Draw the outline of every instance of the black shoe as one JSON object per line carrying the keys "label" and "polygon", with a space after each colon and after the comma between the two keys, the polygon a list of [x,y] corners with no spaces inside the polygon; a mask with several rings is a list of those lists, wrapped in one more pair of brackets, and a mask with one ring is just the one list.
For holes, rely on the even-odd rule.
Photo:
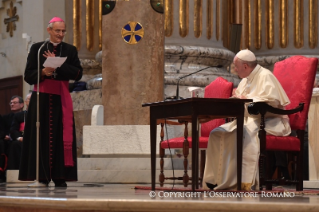
{"label": "black shoe", "polygon": [[215,187],[217,187],[217,184],[213,184],[209,183],[206,182],[207,187],[211,190],[214,190]]}
{"label": "black shoe", "polygon": [[60,183],[55,183],[55,187],[66,188],[67,186],[68,185],[64,182]]}

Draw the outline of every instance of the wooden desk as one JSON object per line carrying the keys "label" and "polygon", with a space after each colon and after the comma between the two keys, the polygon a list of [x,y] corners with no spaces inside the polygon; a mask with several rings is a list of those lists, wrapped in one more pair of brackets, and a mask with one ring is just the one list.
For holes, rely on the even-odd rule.
{"label": "wooden desk", "polygon": [[157,119],[173,119],[186,120],[192,123],[192,186],[192,190],[198,189],[198,154],[199,122],[202,120],[209,120],[218,118],[235,117],[237,118],[237,189],[241,190],[242,164],[242,155],[243,141],[242,143],[243,134],[244,104],[253,100],[248,99],[228,99],[206,98],[188,98],[188,99],[160,102],[146,103],[141,106],[145,107],[150,106],[150,135],[151,157],[151,176],[152,190],[155,191],[155,182],[156,160]]}

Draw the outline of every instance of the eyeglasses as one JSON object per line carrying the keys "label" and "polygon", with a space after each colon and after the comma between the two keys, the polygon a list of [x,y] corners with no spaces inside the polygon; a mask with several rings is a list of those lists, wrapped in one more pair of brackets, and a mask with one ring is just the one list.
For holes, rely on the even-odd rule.
{"label": "eyeglasses", "polygon": [[18,104],[20,102],[10,102],[9,105],[14,104]]}
{"label": "eyeglasses", "polygon": [[62,33],[62,35],[65,35],[67,33],[66,30],[54,30],[51,28],[56,34],[58,34]]}

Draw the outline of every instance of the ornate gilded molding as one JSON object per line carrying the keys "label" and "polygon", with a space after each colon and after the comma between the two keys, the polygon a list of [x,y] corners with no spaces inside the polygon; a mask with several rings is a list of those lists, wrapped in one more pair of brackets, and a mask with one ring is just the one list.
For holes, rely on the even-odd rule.
{"label": "ornate gilded molding", "polygon": [[279,30],[279,37],[280,47],[282,48],[286,48],[288,44],[288,5],[287,0],[280,0],[280,15],[279,13],[280,18],[279,18],[280,20],[279,25],[280,23]]}
{"label": "ornate gilded molding", "polygon": [[174,22],[173,19],[174,16],[173,11],[173,0],[165,0],[165,21],[164,25],[165,35],[166,37],[170,37],[173,33]]}
{"label": "ornate gilded molding", "polygon": [[189,29],[189,1],[187,0],[180,0],[179,3],[180,3],[179,12],[179,33],[181,37],[186,37],[188,35]]}
{"label": "ornate gilded molding", "polygon": [[261,7],[261,0],[256,0],[255,3],[255,9],[254,20],[255,18],[254,24],[255,22],[254,29],[254,45],[256,49],[260,49],[261,47],[262,41],[261,30],[262,32],[261,19],[262,14]]}
{"label": "ornate gilded molding", "polygon": [[234,15],[232,24],[233,23],[238,24],[242,24],[242,0],[235,0],[237,1],[233,1],[233,6],[235,7],[234,10]]}
{"label": "ornate gilded molding", "polygon": [[317,47],[318,27],[318,23],[317,19],[318,15],[318,0],[309,0],[309,30],[308,34],[309,38],[309,47],[312,49],[316,47]]}
{"label": "ornate gilded molding", "polygon": [[223,44],[223,45],[225,48],[229,48],[229,29],[229,25],[231,20],[230,19],[231,10],[230,5],[228,0],[224,0],[222,1],[221,2],[221,13],[222,11],[221,17],[222,15],[221,20],[224,23],[221,25],[222,31],[221,39]]}
{"label": "ornate gilded molding", "polygon": [[206,31],[207,31],[206,35],[207,39],[211,39],[212,38],[213,30],[213,0],[207,0],[207,8],[206,25]]}
{"label": "ornate gilded molding", "polygon": [[303,37],[304,32],[303,27],[304,29],[303,20],[303,0],[294,0],[294,45],[296,48],[300,48],[303,47],[304,41],[304,35]]}
{"label": "ornate gilded molding", "polygon": [[81,46],[81,23],[82,25],[81,16],[81,0],[73,0],[73,45],[78,49],[76,50],[80,50]]}
{"label": "ornate gilded molding", "polygon": [[197,39],[198,38],[201,36],[202,32],[202,3],[203,5],[202,0],[194,0],[194,35]]}
{"label": "ornate gilded molding", "polygon": [[252,39],[251,32],[251,7],[250,0],[245,0],[244,5],[244,21],[243,28],[245,41],[243,46],[246,48],[250,49],[251,47],[251,37]]}
{"label": "ornate gilded molding", "polygon": [[15,13],[17,13],[17,8],[15,7],[13,7],[13,3],[11,0],[10,4],[10,8],[8,9],[7,10],[7,15],[10,17],[4,19],[4,23],[7,24],[6,31],[7,32],[9,32],[11,38],[12,36],[13,38],[13,31],[17,30],[16,29],[16,25],[15,22],[19,20],[19,16]]}
{"label": "ornate gilded molding", "polygon": [[94,46],[94,22],[95,16],[94,7],[95,7],[94,3],[95,1],[90,0],[86,0],[86,41],[87,49],[90,51],[92,51]]}
{"label": "ornate gilded molding", "polygon": [[220,37],[220,0],[216,0],[216,40],[218,41]]}
{"label": "ornate gilded molding", "polygon": [[266,42],[268,49],[272,49],[274,46],[274,0],[267,0],[266,5],[266,38]]}

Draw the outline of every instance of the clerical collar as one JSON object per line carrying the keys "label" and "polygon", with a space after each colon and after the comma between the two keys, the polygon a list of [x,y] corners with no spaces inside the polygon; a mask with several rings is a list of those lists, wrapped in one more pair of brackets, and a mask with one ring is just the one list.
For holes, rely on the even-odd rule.
{"label": "clerical collar", "polygon": [[55,43],[51,41],[49,42],[53,44],[53,46],[56,46],[62,42],[58,43]]}
{"label": "clerical collar", "polygon": [[251,82],[259,71],[261,67],[258,63],[257,65],[254,69],[249,75],[247,78],[247,81],[250,82]]}
{"label": "clerical collar", "polygon": [[[61,44],[60,47],[60,52],[59,57],[61,57],[62,49],[62,42],[58,43],[55,43],[51,42],[51,41],[49,42],[53,44],[53,46],[56,46],[60,44]],[[49,47],[47,42],[46,47],[48,51],[49,49]],[[56,44],[57,45],[55,45],[55,44]]]}

